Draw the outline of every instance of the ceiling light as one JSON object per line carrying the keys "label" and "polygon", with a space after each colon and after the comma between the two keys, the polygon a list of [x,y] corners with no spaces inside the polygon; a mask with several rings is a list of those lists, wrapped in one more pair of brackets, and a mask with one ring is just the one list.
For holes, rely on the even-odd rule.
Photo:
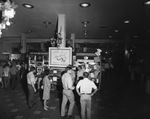
{"label": "ceiling light", "polygon": [[34,8],[34,6],[30,4],[25,3],[22,5],[26,8],[30,9]]}
{"label": "ceiling light", "polygon": [[115,30],[115,32],[119,32],[119,30]]}
{"label": "ceiling light", "polygon": [[123,22],[125,23],[126,24],[130,23],[131,22],[127,20]]}
{"label": "ceiling light", "polygon": [[27,32],[27,33],[31,33],[33,31],[29,29]]}
{"label": "ceiling light", "polygon": [[82,23],[84,26],[84,27],[88,26],[86,25],[90,23],[89,21],[83,21]]}
{"label": "ceiling light", "polygon": [[85,8],[92,6],[91,5],[91,4],[87,2],[82,2],[84,3],[80,3],[80,7]]}
{"label": "ceiling light", "polygon": [[7,27],[8,26],[12,25],[11,24],[9,20],[7,21],[6,22]]}
{"label": "ceiling light", "polygon": [[85,30],[82,32],[86,33],[89,31]]}
{"label": "ceiling light", "polygon": [[84,35],[85,38],[87,38],[87,35]]}
{"label": "ceiling light", "polygon": [[135,36],[132,37],[137,38],[139,37],[135,35]]}
{"label": "ceiling light", "polygon": [[47,26],[51,24],[51,22],[47,21],[46,21],[42,22],[44,23],[46,28],[49,27]]}
{"label": "ceiling light", "polygon": [[148,2],[145,2],[145,5],[150,5],[150,1],[146,1]]}
{"label": "ceiling light", "polygon": [[1,18],[0,23],[0,36],[1,38],[2,30],[3,29],[7,28],[6,27],[6,26],[10,26],[11,24],[10,19],[14,18],[16,12],[15,11],[16,7],[17,9],[17,5],[15,5],[15,4],[12,0],[9,0],[5,1],[1,1],[0,4],[1,17],[0,20]]}
{"label": "ceiling light", "polygon": [[83,31],[84,33],[84,37],[87,37],[87,32],[89,31],[85,30]]}
{"label": "ceiling light", "polygon": [[112,38],[112,36],[109,36],[109,38]]}

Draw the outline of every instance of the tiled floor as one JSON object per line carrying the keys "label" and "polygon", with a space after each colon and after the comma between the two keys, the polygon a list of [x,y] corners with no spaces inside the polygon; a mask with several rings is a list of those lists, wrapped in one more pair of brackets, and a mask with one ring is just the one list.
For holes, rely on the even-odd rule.
{"label": "tiled floor", "polygon": [[[134,84],[136,83],[130,81],[130,82],[126,83],[123,81],[115,79],[110,79],[112,80],[103,81],[102,84],[101,90],[96,93],[93,97],[92,104],[92,119],[150,119],[150,94],[147,94],[145,90],[145,83],[142,82],[138,84]],[[38,94],[35,95],[37,106],[33,109],[28,109],[26,102],[26,97],[23,90],[22,89],[21,84],[20,87],[15,90],[5,89],[0,89],[0,119],[59,119],[60,117],[60,101],[61,103],[58,93],[51,92],[51,98],[49,103],[50,109],[49,111],[44,111],[42,107],[42,102],[41,104],[40,98]],[[80,119],[79,114],[78,101],[74,109],[74,113],[75,119]]]}

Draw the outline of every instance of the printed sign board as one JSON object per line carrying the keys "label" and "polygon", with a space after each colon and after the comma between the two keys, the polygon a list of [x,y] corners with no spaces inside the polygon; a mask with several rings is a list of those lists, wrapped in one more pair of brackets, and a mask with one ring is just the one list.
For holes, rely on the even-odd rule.
{"label": "printed sign board", "polygon": [[72,48],[61,48],[53,47],[49,47],[49,66],[52,67],[50,66],[61,67],[65,67],[72,64]]}

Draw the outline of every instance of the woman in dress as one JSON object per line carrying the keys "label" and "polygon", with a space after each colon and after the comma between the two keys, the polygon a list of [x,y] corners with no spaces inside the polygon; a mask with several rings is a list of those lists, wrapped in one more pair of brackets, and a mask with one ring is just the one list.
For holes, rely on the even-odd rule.
{"label": "woman in dress", "polygon": [[50,99],[50,92],[52,80],[50,80],[49,75],[50,71],[47,69],[44,71],[45,75],[43,79],[43,94],[44,106],[44,110],[47,111],[48,111],[48,107],[49,108],[47,104],[49,99]]}

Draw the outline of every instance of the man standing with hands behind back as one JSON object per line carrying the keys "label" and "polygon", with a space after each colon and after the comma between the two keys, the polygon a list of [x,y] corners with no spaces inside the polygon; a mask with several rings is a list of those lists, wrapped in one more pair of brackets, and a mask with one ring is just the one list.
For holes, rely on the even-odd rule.
{"label": "man standing with hands behind back", "polygon": [[[89,74],[88,72],[84,72],[83,75],[84,79],[79,81],[76,87],[76,90],[79,96],[80,96],[81,110],[81,118],[84,119],[86,118],[85,114],[87,110],[87,119],[91,119],[91,97],[97,92],[97,88],[94,82],[89,79],[88,80]],[[93,88],[94,90],[92,93]],[[80,88],[80,92],[79,90]]]}
{"label": "man standing with hands behind back", "polygon": [[36,92],[35,83],[36,83],[36,79],[34,74],[35,72],[35,67],[31,67],[30,70],[30,71],[27,75],[27,83],[29,92],[28,103],[29,108],[31,108],[35,105],[34,100],[34,92]]}

